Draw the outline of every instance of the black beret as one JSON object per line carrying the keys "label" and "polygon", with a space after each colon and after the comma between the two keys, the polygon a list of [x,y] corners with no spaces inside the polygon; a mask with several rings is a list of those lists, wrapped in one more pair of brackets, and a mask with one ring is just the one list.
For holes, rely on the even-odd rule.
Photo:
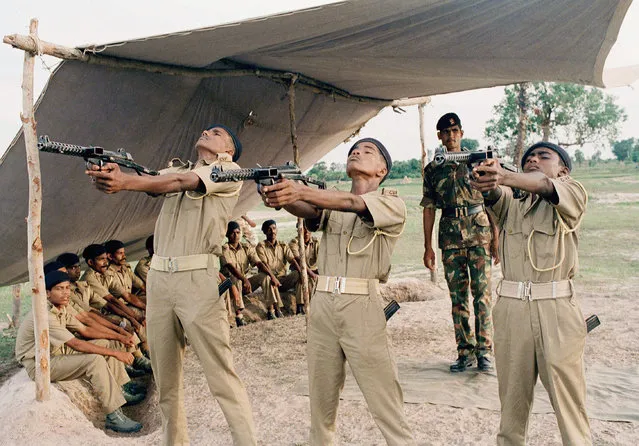
{"label": "black beret", "polygon": [[80,263],[80,259],[79,258],[76,254],[72,253],[64,253],[59,256],[58,255],[57,261],[59,262],[66,267],[70,267],[72,266]]}
{"label": "black beret", "polygon": [[261,228],[262,232],[266,234],[266,233],[268,229],[271,225],[276,225],[276,221],[271,219],[263,222]]}
{"label": "black beret", "polygon": [[45,275],[49,273],[49,272],[56,271],[67,266],[58,261],[52,261],[45,265],[44,266],[44,273]]}
{"label": "black beret", "polygon": [[242,153],[242,145],[235,133],[228,127],[222,124],[216,124],[209,125],[208,131],[214,128],[221,128],[227,132],[231,137],[233,141],[235,150],[232,159],[235,163],[239,159]]}
{"label": "black beret", "polygon": [[113,254],[118,250],[122,248],[124,248],[124,243],[118,240],[110,240],[104,243],[104,247],[107,253],[109,254]]}
{"label": "black beret", "polygon": [[529,147],[526,151],[522,157],[521,162],[521,166],[523,170],[525,162],[529,154],[535,149],[540,147],[544,147],[552,150],[556,152],[562,160],[564,164],[570,172],[572,169],[572,164],[571,159],[567,151],[563,148],[558,145],[552,143],[546,142],[538,142]]}
{"label": "black beret", "polygon": [[226,234],[227,238],[235,229],[240,229],[240,225],[236,221],[230,220],[227,226],[227,230]]}
{"label": "black beret", "polygon": [[55,270],[50,272],[45,275],[45,282],[46,290],[51,290],[55,286],[60,283],[68,281],[70,282],[70,279],[67,273]]}
{"label": "black beret", "polygon": [[458,125],[461,130],[462,124],[461,126],[461,121],[457,114],[451,112],[447,113],[438,119],[436,126],[437,132],[453,126]]}
{"label": "black beret", "polygon": [[99,244],[91,244],[84,249],[82,255],[86,261],[95,259],[97,257],[107,252],[104,246]]}
{"label": "black beret", "polygon": [[387,173],[384,177],[380,182],[380,185],[388,176],[392,168],[392,160],[390,155],[388,151],[385,147],[379,140],[372,138],[364,138],[355,142],[349,150],[348,155],[349,157],[351,153],[359,143],[369,142],[375,145],[384,159],[386,163]]}

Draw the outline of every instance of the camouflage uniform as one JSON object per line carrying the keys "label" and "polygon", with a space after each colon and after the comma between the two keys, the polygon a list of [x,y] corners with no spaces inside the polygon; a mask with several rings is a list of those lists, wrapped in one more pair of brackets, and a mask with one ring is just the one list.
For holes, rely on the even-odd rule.
{"label": "camouflage uniform", "polygon": [[[492,353],[491,290],[490,283],[491,259],[489,246],[492,238],[490,222],[485,210],[472,215],[456,217],[441,217],[439,225],[439,247],[442,251],[442,261],[452,303],[452,315],[458,352],[459,356],[467,356],[474,353],[479,357]],[[480,192],[471,188],[468,179],[468,168],[465,163],[447,163],[439,166],[432,162],[424,170],[423,196],[421,204],[424,208],[439,209],[459,208],[483,204],[483,197]],[[473,306],[475,317],[475,337],[470,329],[469,320],[470,312],[468,300],[469,280],[473,298]]]}

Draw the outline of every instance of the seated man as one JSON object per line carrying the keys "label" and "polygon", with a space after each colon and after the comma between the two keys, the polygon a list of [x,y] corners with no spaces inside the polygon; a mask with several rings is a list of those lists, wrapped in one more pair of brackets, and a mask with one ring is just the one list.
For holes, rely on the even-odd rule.
{"label": "seated man", "polygon": [[[309,232],[304,221],[303,229],[304,235],[305,253],[307,268],[309,300],[312,295],[317,283],[318,273],[317,261],[319,250],[319,240]],[[304,299],[302,288],[302,280],[300,279],[295,289],[295,293],[297,305],[296,314],[305,314],[304,307],[307,303]],[[301,265],[301,261],[298,237],[294,237],[289,243],[289,247],[299,265]]]}
{"label": "seated man", "polygon": [[[238,290],[242,290],[242,295],[248,295],[261,286],[264,293],[271,287],[272,280],[277,280],[271,271],[260,259],[257,255],[255,248],[248,244],[240,243],[241,233],[240,226],[235,220],[228,223],[226,235],[229,242],[223,246],[223,254],[220,259],[221,267],[221,271],[225,276],[230,277],[234,285]],[[241,296],[241,294],[236,302],[236,322],[238,326],[245,325],[241,311],[244,307]],[[260,273],[249,277],[248,274],[252,266],[257,266]],[[270,320],[274,318],[274,314],[269,311],[267,316]]]}
{"label": "seated man", "polygon": [[107,302],[92,288],[85,281],[79,281],[81,273],[78,256],[72,253],[65,253],[58,256],[57,260],[64,268],[69,277],[71,293],[69,306],[76,311],[75,317],[82,323],[102,333],[101,338],[119,341],[125,347],[125,351],[132,353],[134,357],[133,370],[127,365],[127,371],[131,377],[141,375],[135,370],[140,370],[145,373],[152,373],[150,361],[145,357],[139,347],[141,341],[135,333],[131,334],[121,326],[115,324],[103,315],[98,309],[103,309]]}
{"label": "seated man", "polygon": [[152,257],[154,253],[154,246],[153,248],[154,240],[154,236],[152,235],[147,238],[145,242],[145,246],[148,252],[148,256],[141,258],[135,268],[134,273],[137,277],[141,279],[145,286],[146,287],[147,276],[149,271]]}
{"label": "seated man", "polygon": [[[118,286],[111,275],[107,273],[108,267],[108,261],[106,251],[103,245],[93,244],[86,247],[83,252],[83,256],[89,267],[82,276],[81,280],[86,282],[94,291],[99,296],[108,302],[101,310],[109,320],[125,328],[131,325],[144,344],[146,345],[146,332],[145,328],[142,324],[145,320],[144,314],[134,311],[123,298],[121,300],[112,293],[123,294],[124,290]],[[144,345],[143,350],[149,349]],[[101,309],[96,306],[92,304],[96,308]]]}
{"label": "seated man", "polygon": [[[130,433],[139,431],[143,425],[130,419],[119,408],[127,403],[134,404],[144,399],[144,394],[133,395],[123,390],[122,386],[130,381],[123,366],[133,362],[133,356],[129,353],[107,348],[108,342],[104,340],[84,341],[75,337],[70,330],[75,331],[86,337],[90,337],[95,333],[75,319],[67,310],[70,297],[69,279],[67,274],[54,269],[45,276],[45,282],[49,304],[48,320],[51,355],[49,366],[51,382],[79,379],[88,380],[107,413],[105,427],[114,431]],[[34,379],[36,370],[34,320],[31,311],[25,318],[18,331],[16,342],[16,358],[25,368],[30,378]]]}
{"label": "seated man", "polygon": [[[145,294],[146,290],[145,283],[138,277],[134,274],[132,269],[126,258],[124,243],[118,240],[110,240],[104,243],[109,263],[107,274],[112,275],[112,281],[118,284],[114,291],[124,290],[122,297],[131,305],[137,309],[145,310],[146,306],[145,302],[146,298]],[[121,297],[115,294],[117,297]]]}
{"label": "seated man", "polygon": [[[275,220],[266,220],[262,225],[262,232],[266,235],[266,239],[257,245],[256,251],[259,258],[272,272],[276,279],[271,281],[272,285],[264,290],[265,303],[269,311],[269,315],[274,315],[278,317],[283,317],[280,308],[284,307],[281,297],[280,292],[291,290],[295,288],[299,280],[299,272],[301,269],[287,244],[277,240],[277,226]],[[289,262],[295,269],[286,275],[287,266]],[[291,313],[295,314],[295,302],[291,302]]]}

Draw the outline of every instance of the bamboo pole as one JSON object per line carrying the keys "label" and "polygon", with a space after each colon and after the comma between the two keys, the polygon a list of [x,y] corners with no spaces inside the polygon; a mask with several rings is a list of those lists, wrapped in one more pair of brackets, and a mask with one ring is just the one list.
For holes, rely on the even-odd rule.
{"label": "bamboo pole", "polygon": [[[424,179],[424,170],[427,164],[427,160],[430,158],[427,154],[425,143],[425,139],[424,114],[424,108],[427,102],[418,105],[419,119],[420,138],[421,146],[422,176]],[[437,283],[437,253],[434,249],[435,255],[435,269],[430,271],[430,279],[432,283]],[[437,237],[434,234],[433,237]]]}
{"label": "bamboo pole", "polygon": [[20,321],[21,305],[21,284],[14,284],[12,288],[13,303],[12,320],[12,324],[15,329],[19,328]]}
{"label": "bamboo pole", "polygon": [[[304,301],[304,307],[307,325],[308,325],[310,304],[309,306],[309,291],[307,271],[306,252],[306,246],[304,238],[304,218],[297,218],[298,241],[301,267],[300,273],[302,284],[302,294]],[[295,85],[298,79],[295,75],[290,80],[288,93],[289,103],[289,115],[291,140],[293,149],[294,163],[300,167],[300,159],[296,127],[295,100]]]}
{"label": "bamboo pole", "polygon": [[[34,116],[33,85],[35,56],[35,52],[25,51],[23,79],[23,112],[21,116],[26,152],[27,167],[30,187],[29,192],[28,239],[28,258],[29,274],[33,297],[32,303],[36,344],[36,368],[35,373],[36,401],[48,401],[50,397],[50,373],[49,364],[50,358],[49,335],[47,300],[45,289],[43,266],[43,252],[40,234],[42,197],[40,164],[37,143],[36,122]],[[39,48],[37,33],[38,23],[37,19],[30,19],[30,36],[34,48]]]}

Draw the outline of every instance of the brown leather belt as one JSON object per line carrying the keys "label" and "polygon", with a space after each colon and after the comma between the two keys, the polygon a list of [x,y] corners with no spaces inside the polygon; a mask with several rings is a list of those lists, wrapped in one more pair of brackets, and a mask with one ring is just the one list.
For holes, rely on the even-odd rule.
{"label": "brown leather belt", "polygon": [[461,207],[451,207],[442,209],[442,217],[453,218],[458,218],[473,215],[481,212],[485,209],[483,204],[478,204],[473,206]]}

